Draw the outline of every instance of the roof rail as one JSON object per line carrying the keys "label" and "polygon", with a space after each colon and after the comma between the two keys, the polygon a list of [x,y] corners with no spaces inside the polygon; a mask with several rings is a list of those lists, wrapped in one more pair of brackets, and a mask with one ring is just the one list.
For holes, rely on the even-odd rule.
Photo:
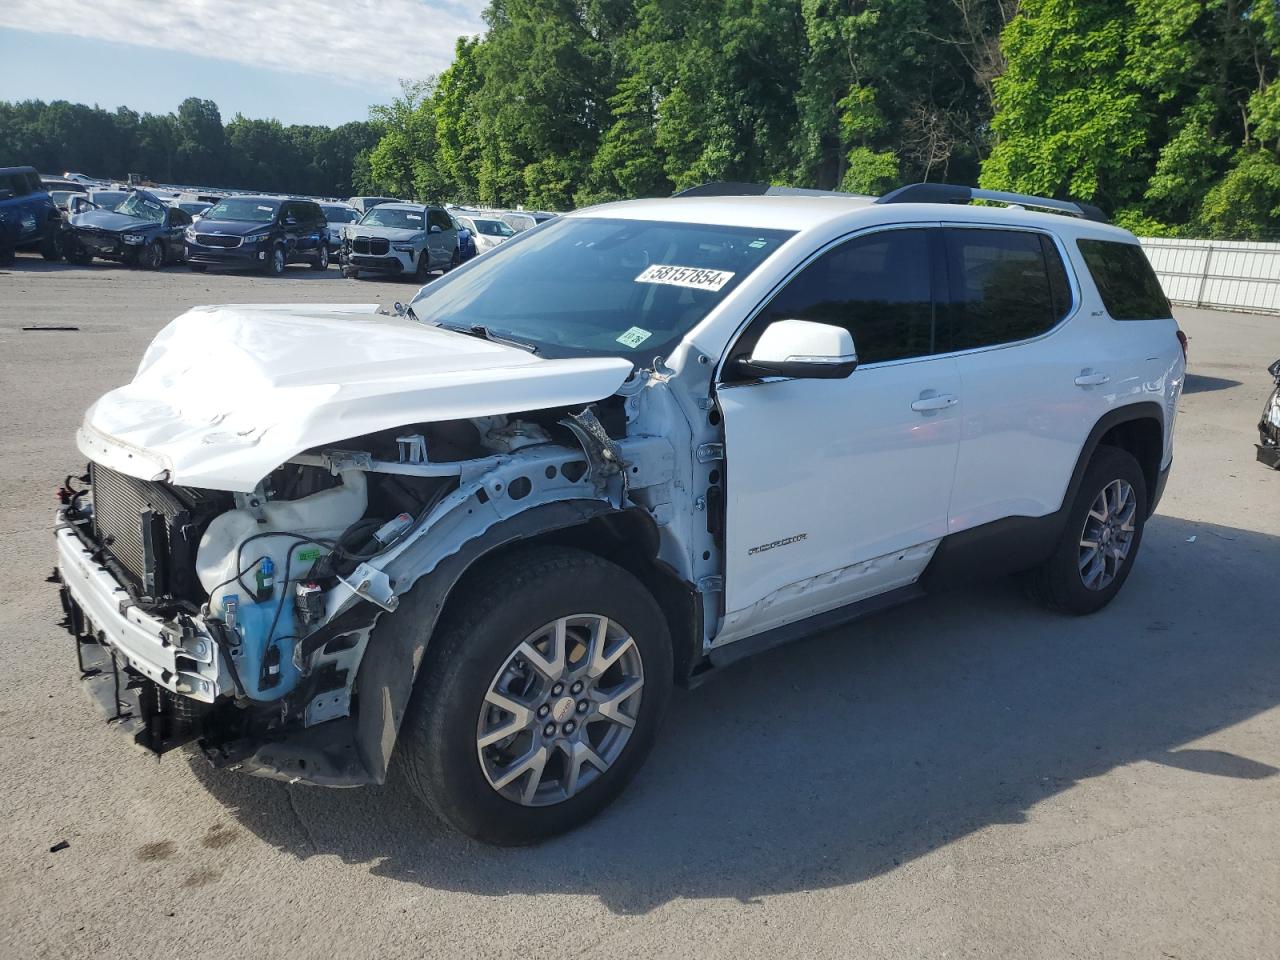
{"label": "roof rail", "polygon": [[1039,208],[1074,215],[1096,222],[1109,223],[1108,219],[1098,207],[1078,201],[1066,201],[1002,191],[987,190],[975,187],[938,183],[916,183],[901,187],[875,200],[879,204],[902,203],[937,203],[966,204],[976,199]]}
{"label": "roof rail", "polygon": [[809,196],[832,197],[855,197],[863,199],[873,199],[865,195],[842,192],[744,182],[726,181],[703,183],[672,194],[673,198],[730,196]]}

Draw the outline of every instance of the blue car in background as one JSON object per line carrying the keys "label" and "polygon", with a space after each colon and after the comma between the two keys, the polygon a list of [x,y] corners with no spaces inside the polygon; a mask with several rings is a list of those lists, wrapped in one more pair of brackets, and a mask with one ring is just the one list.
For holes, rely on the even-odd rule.
{"label": "blue car in background", "polygon": [[62,215],[43,185],[36,170],[30,166],[0,168],[0,265],[12,262],[15,252],[20,249],[38,249],[46,260],[56,261],[62,256]]}
{"label": "blue car in background", "polygon": [[187,228],[185,235],[188,264],[193,271],[203,272],[210,266],[251,268],[276,276],[282,275],[288,262],[305,262],[318,271],[329,267],[329,227],[324,213],[315,201],[267,196],[232,196],[220,201],[202,215],[199,223]]}

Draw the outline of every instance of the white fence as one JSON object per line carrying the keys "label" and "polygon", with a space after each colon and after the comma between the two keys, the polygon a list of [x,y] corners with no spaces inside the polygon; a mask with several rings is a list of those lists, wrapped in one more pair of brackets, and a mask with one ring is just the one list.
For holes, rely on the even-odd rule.
{"label": "white fence", "polygon": [[1262,313],[1280,313],[1280,243],[1153,238],[1141,238],[1141,243],[1169,299],[1175,303],[1199,307]]}

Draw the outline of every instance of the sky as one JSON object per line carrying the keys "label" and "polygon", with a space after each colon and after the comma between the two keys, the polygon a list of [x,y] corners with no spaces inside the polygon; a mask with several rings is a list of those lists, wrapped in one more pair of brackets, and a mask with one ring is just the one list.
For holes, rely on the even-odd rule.
{"label": "sky", "polygon": [[0,0],[0,100],[62,99],[110,108],[126,105],[140,112],[169,113],[190,95],[215,101],[225,121],[236,115],[333,126],[367,118],[369,104],[385,103],[398,91],[400,79],[422,79],[448,67],[458,36],[482,33],[483,0],[335,0],[329,4],[294,0],[37,0]]}

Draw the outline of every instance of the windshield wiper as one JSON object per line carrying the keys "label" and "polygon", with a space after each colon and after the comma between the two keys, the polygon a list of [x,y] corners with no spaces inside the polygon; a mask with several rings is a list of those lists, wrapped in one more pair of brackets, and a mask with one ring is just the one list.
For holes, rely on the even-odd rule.
{"label": "windshield wiper", "polygon": [[484,325],[480,324],[473,324],[466,326],[458,326],[438,324],[444,329],[475,336],[492,342],[514,347],[536,355],[539,353],[536,346],[527,342],[505,337],[494,332]]}

